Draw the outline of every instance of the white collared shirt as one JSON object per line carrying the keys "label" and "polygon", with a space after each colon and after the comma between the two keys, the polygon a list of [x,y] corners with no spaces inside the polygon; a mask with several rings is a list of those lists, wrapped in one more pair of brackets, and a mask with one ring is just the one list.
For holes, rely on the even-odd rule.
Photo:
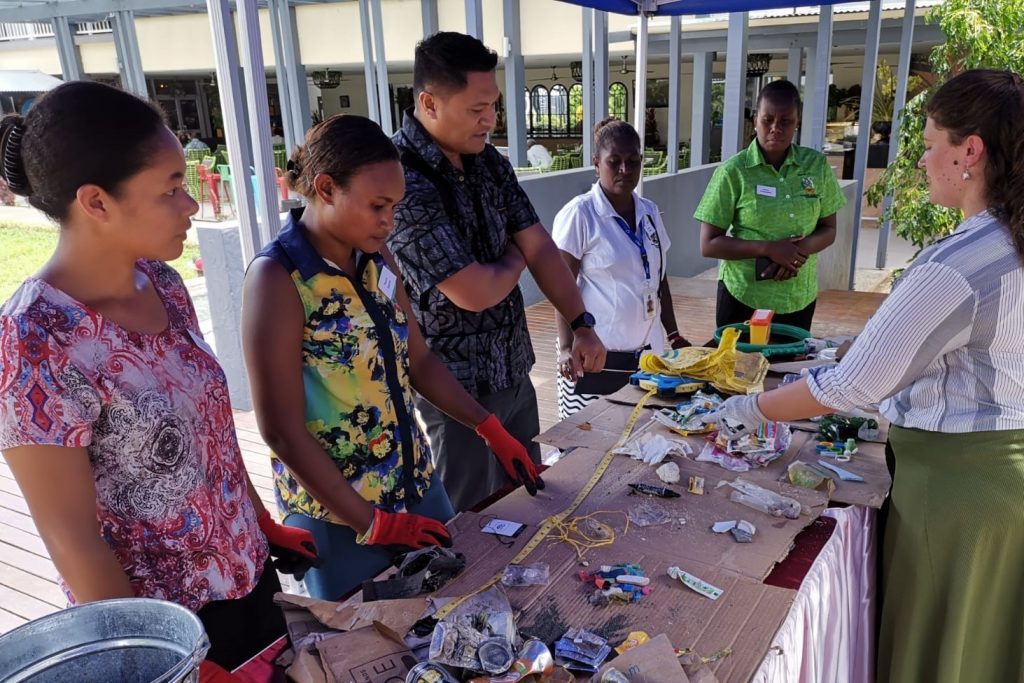
{"label": "white collared shirt", "polygon": [[[650,279],[646,277],[639,249],[622,228],[619,217],[602,190],[596,182],[589,192],[575,197],[560,210],[553,222],[553,238],[560,249],[569,253],[580,261],[580,272],[577,280],[586,309],[595,316],[597,323],[595,331],[609,351],[634,351],[650,344],[653,351],[660,353],[664,348],[664,331],[660,318],[660,299],[657,293],[660,282],[664,275],[664,260],[670,246],[670,241],[656,204],[633,193],[638,231],[643,238],[649,263]],[[655,309],[652,319],[645,316],[645,294],[649,290],[654,295]]]}

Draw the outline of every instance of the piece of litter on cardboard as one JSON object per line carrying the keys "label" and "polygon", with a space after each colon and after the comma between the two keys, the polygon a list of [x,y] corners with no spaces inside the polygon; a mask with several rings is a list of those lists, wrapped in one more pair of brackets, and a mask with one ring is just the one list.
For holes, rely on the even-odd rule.
{"label": "piece of litter on cardboard", "polygon": [[733,536],[735,541],[739,543],[748,543],[752,542],[757,528],[751,523],[745,520],[740,520],[730,531]]}
{"label": "piece of litter on cardboard", "polygon": [[688,491],[693,494],[698,495],[703,495],[704,491],[704,478],[699,476],[694,475],[689,477]]}
{"label": "piece of litter on cardboard", "polygon": [[713,532],[721,534],[727,533],[737,526],[737,522],[733,519],[728,521],[720,521],[713,524],[711,528]]}
{"label": "piece of litter on cardboard", "polygon": [[671,578],[679,580],[683,585],[700,594],[713,600],[717,600],[724,592],[724,591],[682,570],[678,567],[673,566],[668,568],[667,573]]}
{"label": "piece of litter on cardboard", "polygon": [[590,431],[592,430],[592,426],[589,422],[585,422],[578,425],[577,424],[577,428],[583,431]]}
{"label": "piece of litter on cardboard", "polygon": [[661,465],[656,471],[656,475],[664,482],[668,484],[675,484],[679,482],[681,477],[680,470],[677,464],[673,462],[669,462]]}

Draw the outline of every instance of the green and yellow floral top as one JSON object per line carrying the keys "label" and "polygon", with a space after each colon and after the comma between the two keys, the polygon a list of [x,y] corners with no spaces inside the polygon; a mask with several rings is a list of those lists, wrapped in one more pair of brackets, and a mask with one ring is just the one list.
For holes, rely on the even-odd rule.
{"label": "green and yellow floral top", "polygon": [[[792,144],[779,171],[766,162],[755,138],[748,147],[723,163],[717,168],[695,213],[696,220],[730,231],[732,237],[750,240],[778,240],[790,237],[805,237],[815,230],[819,220],[835,213],[845,205],[845,199],[835,175],[823,154],[813,149]],[[771,309],[779,313],[789,313],[801,310],[815,300],[818,293],[817,254],[811,254],[794,278],[784,281],[756,280],[755,259],[720,261],[719,276],[734,297],[748,307]]]}
{"label": "green and yellow floral top", "polygon": [[[302,360],[306,426],[363,499],[390,511],[405,511],[407,503],[418,501],[429,487],[432,469],[429,448],[413,416],[414,405],[408,370],[408,320],[397,302],[394,279],[380,254],[359,254],[356,276],[352,277],[321,257],[308,240],[297,209],[277,238],[259,253],[280,263],[290,274],[306,312],[302,346]],[[341,522],[299,484],[275,453],[271,455],[278,505],[283,513],[298,513],[335,522]]]}

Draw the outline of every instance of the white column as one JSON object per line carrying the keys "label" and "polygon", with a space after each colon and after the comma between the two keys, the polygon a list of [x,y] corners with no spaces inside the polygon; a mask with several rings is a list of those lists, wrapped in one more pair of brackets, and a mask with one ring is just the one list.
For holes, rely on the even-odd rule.
{"label": "white column", "polygon": [[690,167],[694,167],[707,164],[709,160],[710,139],[712,111],[711,100],[711,89],[715,54],[707,52],[693,54],[693,73],[690,157]]}
{"label": "white column", "polygon": [[127,90],[148,99],[148,93],[134,21],[134,12],[130,10],[121,10],[113,13],[113,36],[122,86]]}
{"label": "white column", "polygon": [[857,184],[856,199],[853,209],[854,216],[849,279],[848,288],[852,290],[855,282],[857,249],[861,227],[864,188],[864,180],[867,164],[871,131],[872,114],[876,82],[876,69],[880,36],[882,5],[881,0],[871,0],[866,35],[859,116],[859,128],[854,165],[854,177]]}
{"label": "white column", "polygon": [[66,16],[56,16],[52,21],[62,74],[64,81],[81,80],[84,74],[79,51],[74,40],[74,27]]}
{"label": "white column", "polygon": [[[646,93],[646,80],[649,27],[649,16],[645,13],[641,13],[638,33],[636,41],[636,70],[634,106],[635,126],[638,133],[642,148],[646,148],[645,137]],[[643,197],[643,176],[641,175],[636,191]]]}
{"label": "white column", "polygon": [[609,76],[608,21],[608,13],[600,10],[594,10],[594,22],[593,26],[594,48],[594,99],[595,121],[604,120],[608,115],[608,91],[610,83]]}
{"label": "white column", "polygon": [[519,0],[503,0],[503,18],[505,38],[504,68],[505,74],[505,108],[509,155],[510,162],[516,167],[528,166],[524,93],[525,83],[525,70],[521,47],[521,21]]}
{"label": "white column", "polygon": [[592,132],[597,120],[595,115],[594,106],[593,19],[593,10],[583,7],[582,14],[582,106],[583,110],[582,125],[582,158],[586,164],[593,158],[593,136]]}
{"label": "white column", "polygon": [[374,60],[371,13],[369,4],[371,0],[358,0],[362,43],[364,72],[368,111],[368,117],[380,123],[379,102],[377,91],[377,81]]}
{"label": "white column", "polygon": [[240,225],[243,263],[249,263],[263,245],[263,239],[260,232],[252,189],[249,179],[252,156],[249,142],[244,135],[246,128],[242,89],[239,81],[240,69],[235,29],[228,0],[206,0],[214,45],[214,53],[226,142],[232,171],[235,206]]}
{"label": "white column", "polygon": [[482,0],[465,0],[466,28],[466,33],[483,41],[483,19]]}
{"label": "white column", "polygon": [[[261,247],[274,239],[280,230],[280,199],[273,160],[266,80],[266,71],[263,57],[257,0],[236,0],[238,27],[241,37],[239,55],[244,69],[246,100],[251,121],[252,145],[257,182],[260,188],[260,196],[256,207],[260,218]],[[248,180],[248,173],[241,174],[241,178],[232,173],[236,182]]]}
{"label": "white column", "polygon": [[287,11],[288,0],[268,0],[268,11],[271,27],[271,38],[274,51],[276,80],[282,120],[282,127],[285,146],[290,154],[297,144],[291,102],[298,97],[298,93],[285,66],[283,35],[281,23],[281,10],[282,4]]}
{"label": "white column", "polygon": [[800,47],[790,47],[788,51],[787,68],[787,80],[794,84],[799,90],[800,86],[800,79],[802,72],[803,49]]}
{"label": "white column", "polygon": [[422,33],[424,38],[431,36],[439,31],[439,24],[437,0],[421,0],[422,28]]}
{"label": "white column", "polygon": [[[905,107],[913,42],[914,22],[916,4],[915,0],[906,0],[901,34],[900,55],[897,71],[897,80],[893,111],[893,119],[889,145],[888,162],[889,166],[894,162],[899,151],[898,143],[902,121],[902,111]],[[883,269],[886,265],[886,258],[891,226],[887,219],[880,224],[875,266]],[[892,202],[892,195],[886,194],[882,210],[883,216],[889,209]]]}
{"label": "white column", "polygon": [[[309,92],[305,67],[302,63],[295,17],[295,9],[288,0],[278,0],[277,5],[283,63],[278,63],[278,74],[286,73],[290,98],[288,102],[282,101],[281,106],[289,111],[292,130],[292,137],[296,145],[304,141],[306,131],[310,128],[312,123]],[[292,151],[293,147],[288,145],[288,151]]]}
{"label": "white column", "polygon": [[801,145],[819,150],[823,148],[826,126],[828,89],[831,71],[831,62],[833,30],[833,5],[821,5],[820,12],[817,39],[813,55],[808,53],[808,81],[804,96],[804,113],[802,119]]}
{"label": "white column", "polygon": [[723,119],[722,152],[721,157],[723,161],[734,155],[746,145],[743,136],[745,128],[746,74],[749,25],[749,14],[745,12],[732,12],[729,16],[727,35],[727,46],[725,96]]}
{"label": "white column", "polygon": [[670,22],[669,73],[669,109],[667,149],[667,173],[676,173],[679,169],[678,159],[679,153],[682,106],[682,94],[680,85],[681,75],[681,36],[680,31],[681,23],[678,16],[671,16]]}
{"label": "white column", "polygon": [[384,31],[382,17],[381,0],[371,0],[371,6],[373,21],[374,50],[378,99],[379,122],[384,132],[390,136],[394,131],[388,73],[385,50]]}

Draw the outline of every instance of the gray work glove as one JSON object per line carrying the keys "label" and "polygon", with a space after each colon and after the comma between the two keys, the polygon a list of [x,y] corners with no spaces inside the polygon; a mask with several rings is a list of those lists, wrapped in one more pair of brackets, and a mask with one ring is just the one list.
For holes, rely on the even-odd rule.
{"label": "gray work glove", "polygon": [[735,396],[728,399],[712,414],[721,434],[730,440],[734,440],[756,431],[761,424],[769,422],[760,409],[757,402],[757,394]]}

